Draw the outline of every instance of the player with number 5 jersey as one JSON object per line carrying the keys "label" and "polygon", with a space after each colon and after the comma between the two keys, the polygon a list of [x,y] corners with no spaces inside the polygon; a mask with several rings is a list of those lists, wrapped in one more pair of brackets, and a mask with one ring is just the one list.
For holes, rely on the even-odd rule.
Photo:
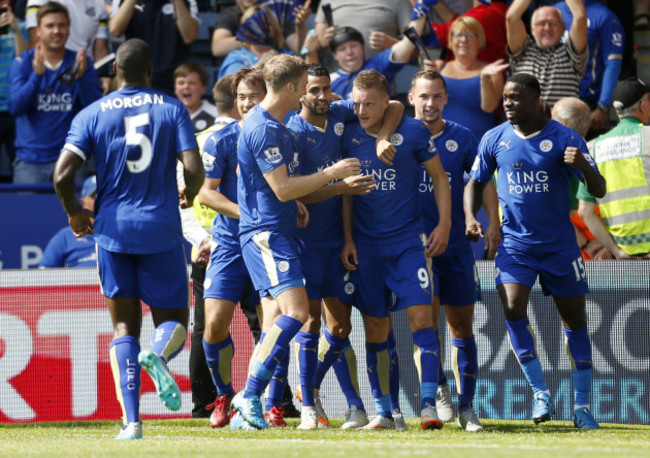
{"label": "player with number 5 jersey", "polygon": [[[142,438],[142,427],[139,413],[140,367],[144,368],[152,379],[161,401],[173,411],[181,407],[180,391],[166,364],[182,350],[187,333],[188,309],[188,285],[179,208],[191,204],[205,176],[192,125],[186,109],[178,100],[149,89],[153,69],[151,50],[143,40],[133,39],[123,43],[117,51],[115,65],[119,89],[85,108],[74,119],[64,147],[56,164],[54,178],[55,186],[76,237],[95,232],[96,236],[100,282],[110,311],[114,330],[109,352],[117,396],[122,406],[124,425],[116,439],[123,440]],[[97,194],[94,212],[82,209],[75,198],[74,175],[89,156],[96,158]],[[141,300],[149,305],[155,328],[152,339],[152,349],[140,351],[140,331],[142,320]],[[176,183],[176,165],[179,160],[183,163],[186,187],[180,195]]]}

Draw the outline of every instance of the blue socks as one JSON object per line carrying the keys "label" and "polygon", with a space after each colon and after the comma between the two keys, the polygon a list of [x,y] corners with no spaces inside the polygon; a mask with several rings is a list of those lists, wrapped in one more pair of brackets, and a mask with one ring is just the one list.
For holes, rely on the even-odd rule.
{"label": "blue socks", "polygon": [[154,331],[151,338],[152,342],[152,351],[157,355],[162,358],[165,363],[174,358],[183,348],[187,334],[186,328],[181,323],[174,321],[168,321],[160,324]]}
{"label": "blue socks", "polygon": [[592,380],[592,350],[587,328],[586,325],[583,329],[575,330],[564,329],[567,352],[571,362],[574,393],[574,410],[581,408],[588,407]]}
{"label": "blue socks", "polygon": [[421,408],[425,408],[428,405],[435,406],[435,400],[438,383],[439,359],[440,354],[438,337],[435,331],[431,327],[412,332],[413,342],[415,347],[414,356],[415,363],[420,376],[421,388]]}
{"label": "blue socks", "polygon": [[367,369],[373,397],[376,405],[377,415],[392,419],[389,385],[390,371],[391,367],[388,341],[380,343],[374,343],[366,342],[366,349]]}
{"label": "blue socks", "polygon": [[389,386],[391,406],[392,411],[394,412],[400,408],[399,402],[400,382],[399,360],[396,340],[393,331],[391,330],[388,336],[388,340],[390,360],[391,364],[390,369]]}
{"label": "blue socks", "polygon": [[302,323],[298,320],[286,315],[281,315],[266,333],[264,339],[261,343],[257,356],[251,365],[249,375],[244,393],[244,398],[249,398],[255,395],[260,396],[268,383],[275,368],[283,359],[288,354],[290,342],[302,327]]}
{"label": "blue socks", "polygon": [[302,394],[302,404],[305,406],[315,406],[314,394],[315,378],[315,374],[318,363],[318,354],[319,334],[315,334],[299,331],[296,336],[295,340],[298,359],[299,376]]}
{"label": "blue socks", "polygon": [[318,361],[315,375],[314,386],[316,389],[320,389],[323,380],[327,372],[341,355],[349,341],[347,338],[340,338],[332,335],[326,327],[319,341],[318,354]]}
{"label": "blue socks", "polygon": [[349,338],[345,339],[345,346],[338,359],[334,362],[333,367],[338,381],[350,407],[354,406],[359,410],[366,411],[360,396],[357,372],[357,364],[356,355],[351,345]]}
{"label": "blue socks", "polygon": [[534,395],[541,393],[551,394],[544,379],[541,366],[535,350],[534,334],[530,326],[528,317],[517,321],[505,320],[511,345],[514,352],[519,362],[523,372],[528,382],[532,389]]}
{"label": "blue socks", "polygon": [[472,403],[476,388],[478,367],[476,342],[473,336],[465,339],[455,338],[452,339],[453,349],[453,366],[457,381],[457,391],[459,394],[459,410],[464,412]]}
{"label": "blue socks", "polygon": [[214,344],[210,344],[203,339],[203,346],[207,365],[209,369],[218,394],[231,396],[234,392],[231,381],[231,364],[234,354],[234,348],[232,339],[230,333],[224,341]]}
{"label": "blue socks", "polygon": [[274,407],[280,407],[283,403],[290,361],[290,353],[288,350],[283,358],[276,366],[268,385],[266,394],[265,407],[267,411]]}
{"label": "blue socks", "polygon": [[122,409],[124,424],[140,421],[139,416],[139,406],[141,381],[140,377],[141,373],[141,368],[138,362],[138,355],[140,351],[140,345],[137,338],[130,336],[122,336],[111,341],[109,348],[109,354],[117,397]]}

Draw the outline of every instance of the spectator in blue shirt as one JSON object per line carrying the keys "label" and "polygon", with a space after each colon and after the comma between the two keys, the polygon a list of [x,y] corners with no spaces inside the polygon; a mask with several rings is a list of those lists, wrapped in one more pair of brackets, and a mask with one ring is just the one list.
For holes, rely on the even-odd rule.
{"label": "spectator in blue shirt", "polygon": [[[57,232],[47,245],[39,266],[41,268],[70,267],[97,267],[97,257],[95,247],[94,235],[90,234],[85,235],[79,238],[75,237],[70,226],[67,225]],[[80,200],[81,206],[89,211],[94,212],[97,185],[96,176],[94,175],[84,181],[81,193]]]}

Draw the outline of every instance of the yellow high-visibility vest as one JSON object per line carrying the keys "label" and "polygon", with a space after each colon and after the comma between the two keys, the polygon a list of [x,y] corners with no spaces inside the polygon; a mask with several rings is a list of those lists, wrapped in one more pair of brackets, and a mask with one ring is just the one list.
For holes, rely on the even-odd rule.
{"label": "yellow high-visibility vest", "polygon": [[650,159],[650,126],[646,127],[635,117],[624,117],[616,127],[609,132],[589,142],[589,149],[601,173],[607,181],[607,194],[602,198],[597,200],[603,221],[614,240],[624,252],[630,255],[649,253],[650,249]]}

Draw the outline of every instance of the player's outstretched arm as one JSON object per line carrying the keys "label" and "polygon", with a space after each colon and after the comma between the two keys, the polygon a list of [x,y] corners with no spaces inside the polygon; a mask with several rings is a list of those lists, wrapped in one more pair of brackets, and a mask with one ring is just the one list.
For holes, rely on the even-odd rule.
{"label": "player's outstretched arm", "polygon": [[480,207],[482,200],[483,191],[487,183],[476,182],[472,177],[464,188],[463,203],[466,225],[466,237],[472,241],[477,241],[479,238],[484,236],[483,229],[481,223],[476,220],[476,215]]}
{"label": "player's outstretched arm", "polygon": [[55,166],[54,175],[54,184],[55,190],[68,216],[69,223],[73,232],[76,237],[80,237],[84,235],[93,233],[94,217],[94,213],[82,207],[76,196],[75,175],[82,165],[83,161],[79,156],[71,151],[64,149],[61,153]]}
{"label": "player's outstretched arm", "polygon": [[433,186],[436,203],[439,214],[439,223],[429,236],[427,242],[425,249],[425,256],[432,257],[442,254],[445,250],[448,244],[451,225],[451,194],[449,180],[438,155],[423,163],[426,169],[433,181]]}
{"label": "player's outstretched arm", "polygon": [[185,208],[191,206],[203,183],[204,179],[205,173],[198,149],[193,148],[188,150],[183,151],[179,154],[179,158],[183,164],[184,168],[185,188],[185,195],[180,195],[180,204],[181,208]]}
{"label": "player's outstretched arm", "polygon": [[338,178],[345,178],[352,175],[358,175],[360,168],[360,161],[355,158],[346,158],[316,173],[308,175],[289,177],[287,170],[286,165],[282,165],[269,172],[264,174],[265,179],[279,200],[283,202],[294,200],[316,191],[327,183]]}

